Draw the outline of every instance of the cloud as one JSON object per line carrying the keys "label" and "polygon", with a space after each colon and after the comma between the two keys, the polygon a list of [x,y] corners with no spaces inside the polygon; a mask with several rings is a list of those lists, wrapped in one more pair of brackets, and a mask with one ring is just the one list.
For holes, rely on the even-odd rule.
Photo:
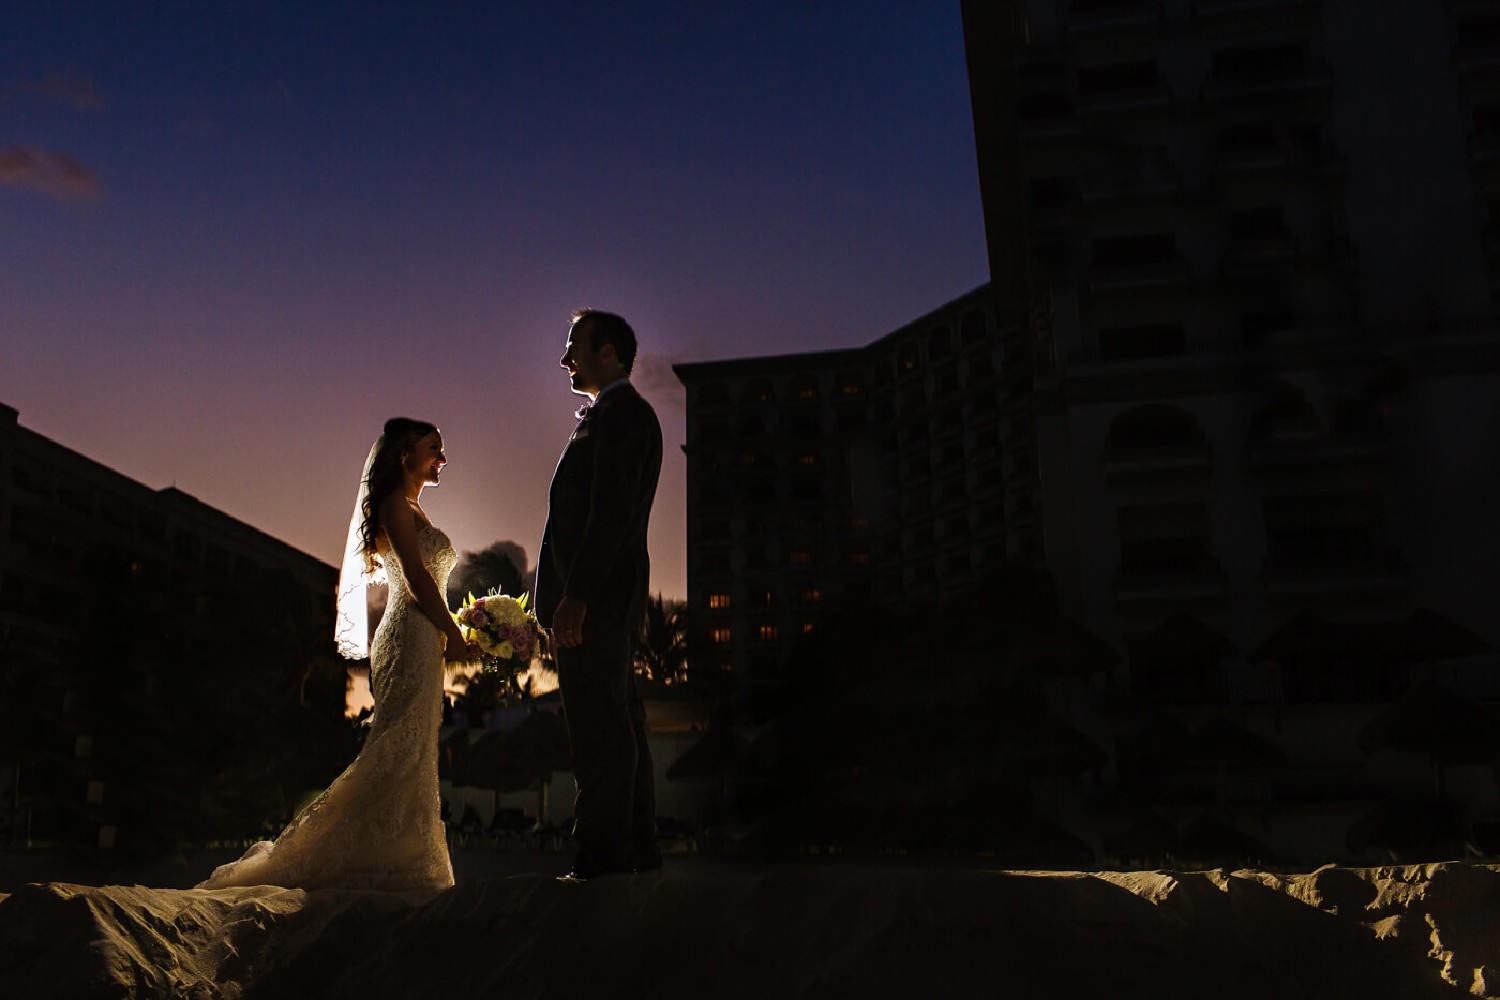
{"label": "cloud", "polygon": [[104,106],[94,89],[92,79],[83,75],[67,75],[54,73],[32,80],[23,81],[0,88],[0,99],[9,99],[28,96],[35,96],[68,104],[80,109],[98,109]]}
{"label": "cloud", "polygon": [[69,154],[33,145],[12,145],[0,147],[0,184],[40,192],[62,200],[99,197],[103,192],[93,174]]}
{"label": "cloud", "polygon": [[685,409],[684,387],[672,370],[673,364],[709,359],[714,352],[697,337],[689,348],[667,354],[639,350],[631,375],[632,381],[643,393],[654,400],[666,402],[678,409]]}

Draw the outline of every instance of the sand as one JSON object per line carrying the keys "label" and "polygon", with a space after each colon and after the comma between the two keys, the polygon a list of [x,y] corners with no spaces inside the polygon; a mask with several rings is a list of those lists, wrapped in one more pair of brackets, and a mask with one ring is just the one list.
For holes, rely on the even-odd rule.
{"label": "sand", "polygon": [[1500,866],[1454,863],[1367,869],[1324,868],[1299,876],[1251,871],[1071,873],[847,865],[671,865],[662,872],[571,884],[537,873],[467,880],[435,898],[261,887],[214,891],[46,883],[20,886],[0,903],[0,997],[819,997],[1402,998],[1500,996]]}

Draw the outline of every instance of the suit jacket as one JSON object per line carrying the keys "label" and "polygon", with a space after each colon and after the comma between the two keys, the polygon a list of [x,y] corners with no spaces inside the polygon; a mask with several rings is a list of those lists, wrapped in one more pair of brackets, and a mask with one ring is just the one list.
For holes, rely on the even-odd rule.
{"label": "suit jacket", "polygon": [[538,559],[534,609],[542,626],[550,628],[555,607],[564,596],[586,601],[590,616],[620,617],[632,628],[644,614],[649,577],[647,529],[662,459],[662,434],[654,409],[627,383],[600,395],[573,433],[556,467],[549,491],[549,511]]}

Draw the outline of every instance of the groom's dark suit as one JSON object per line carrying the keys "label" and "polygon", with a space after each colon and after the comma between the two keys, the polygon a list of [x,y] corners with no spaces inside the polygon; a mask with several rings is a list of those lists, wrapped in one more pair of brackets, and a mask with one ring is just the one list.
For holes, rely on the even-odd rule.
{"label": "groom's dark suit", "polygon": [[556,468],[549,492],[549,512],[538,560],[535,607],[541,626],[549,628],[559,601],[566,597],[587,602],[580,646],[554,649],[570,735],[576,779],[575,833],[579,848],[574,870],[584,875],[659,865],[654,828],[654,782],[643,711],[632,677],[632,648],[644,613],[649,575],[647,528],[662,459],[662,436],[655,412],[627,381],[602,391],[571,437]]}

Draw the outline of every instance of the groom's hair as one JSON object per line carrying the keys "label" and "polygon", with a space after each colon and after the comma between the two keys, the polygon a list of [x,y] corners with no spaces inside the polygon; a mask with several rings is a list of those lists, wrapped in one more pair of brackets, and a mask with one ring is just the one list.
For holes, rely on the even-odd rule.
{"label": "groom's hair", "polygon": [[575,325],[587,320],[584,330],[589,335],[590,349],[596,353],[606,344],[614,345],[617,360],[627,374],[631,373],[637,352],[637,342],[635,334],[629,323],[617,314],[585,308],[573,311],[572,321]]}

